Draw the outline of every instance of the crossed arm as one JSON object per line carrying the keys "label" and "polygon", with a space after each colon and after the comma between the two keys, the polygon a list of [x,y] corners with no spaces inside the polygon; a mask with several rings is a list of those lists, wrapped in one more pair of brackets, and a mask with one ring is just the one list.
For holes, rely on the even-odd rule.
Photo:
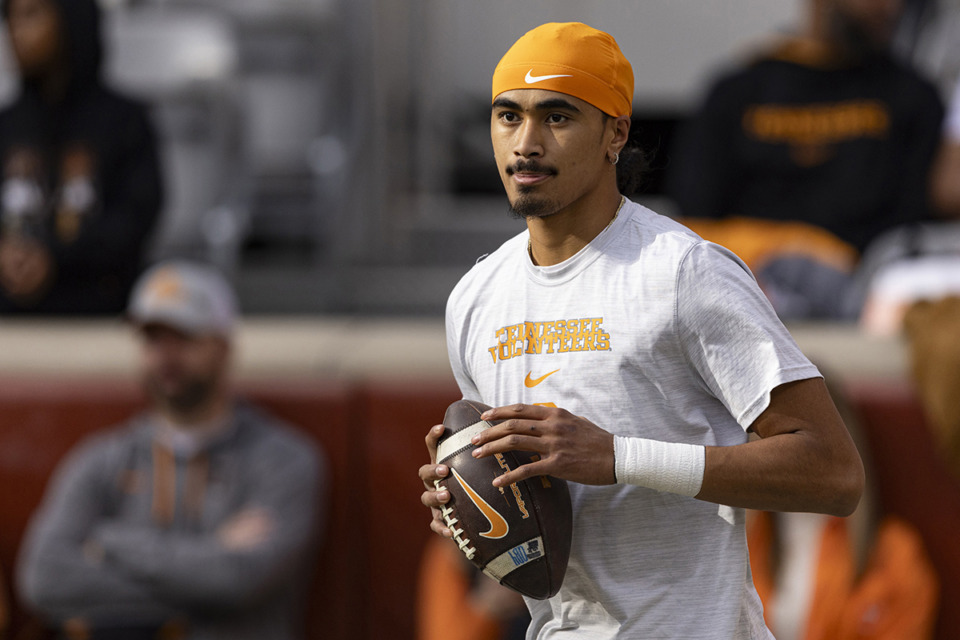
{"label": "crossed arm", "polygon": [[58,473],[30,529],[19,565],[19,580],[24,599],[46,617],[58,622],[72,617],[162,620],[195,610],[220,611],[239,609],[294,578],[313,544],[319,520],[323,468],[307,458],[291,459],[282,467],[260,469],[261,480],[248,502],[214,530],[197,532],[159,529],[147,522],[125,519],[109,512],[104,498],[105,488],[114,482],[109,459],[100,447],[91,445],[73,455]]}
{"label": "crossed arm", "polygon": [[[726,447],[706,447],[704,475],[698,499],[737,507],[777,511],[805,511],[847,516],[856,508],[864,485],[864,470],[858,453],[822,379],[812,378],[778,386],[772,391],[769,406],[749,428],[758,438],[744,444]],[[478,458],[512,450],[536,451],[542,459],[501,475],[494,483],[504,486],[536,475],[551,475],[584,484],[615,484],[613,435],[589,421],[561,409],[527,405],[512,405],[491,409],[483,419],[504,421],[482,432],[474,441]],[[421,466],[419,474],[424,483],[423,504],[433,510],[432,530],[448,538],[452,535],[439,516],[439,507],[450,499],[448,490],[436,491],[433,481],[448,476],[449,467],[436,464],[436,444],[444,428],[438,424],[429,431],[425,439],[432,463]]]}

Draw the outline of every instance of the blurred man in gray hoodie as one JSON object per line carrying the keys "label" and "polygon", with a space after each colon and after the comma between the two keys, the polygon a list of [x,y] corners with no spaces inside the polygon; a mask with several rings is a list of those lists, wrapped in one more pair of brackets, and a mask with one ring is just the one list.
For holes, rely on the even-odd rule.
{"label": "blurred man in gray hoodie", "polygon": [[61,463],[27,532],[19,559],[18,586],[22,599],[65,638],[133,640],[155,638],[290,640],[301,637],[301,603],[324,507],[324,459],[312,441],[234,398],[229,381],[232,330],[236,321],[233,291],[216,271],[197,264],[176,262],[158,265],[143,275],[134,290],[128,312],[140,344],[140,371],[151,407],[118,429],[97,433],[81,444]]}

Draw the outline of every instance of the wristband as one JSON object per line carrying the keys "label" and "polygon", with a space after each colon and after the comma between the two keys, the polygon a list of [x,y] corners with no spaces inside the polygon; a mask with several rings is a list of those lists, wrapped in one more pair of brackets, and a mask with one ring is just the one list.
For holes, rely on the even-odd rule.
{"label": "wristband", "polygon": [[642,438],[614,436],[615,469],[616,481],[622,484],[630,484],[692,497],[697,495],[702,487],[705,465],[705,446],[681,443],[670,443]]}

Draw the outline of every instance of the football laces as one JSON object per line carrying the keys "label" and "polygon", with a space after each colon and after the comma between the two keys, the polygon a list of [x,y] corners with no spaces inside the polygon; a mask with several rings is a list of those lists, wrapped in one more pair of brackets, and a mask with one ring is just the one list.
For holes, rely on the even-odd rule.
{"label": "football laces", "polygon": [[[476,547],[470,547],[470,539],[462,536],[464,530],[455,526],[459,521],[454,515],[454,509],[446,505],[441,505],[441,515],[446,525],[453,533],[453,538],[468,560],[472,560],[476,551]],[[435,486],[438,491],[447,489],[441,485],[439,480],[434,481]]]}

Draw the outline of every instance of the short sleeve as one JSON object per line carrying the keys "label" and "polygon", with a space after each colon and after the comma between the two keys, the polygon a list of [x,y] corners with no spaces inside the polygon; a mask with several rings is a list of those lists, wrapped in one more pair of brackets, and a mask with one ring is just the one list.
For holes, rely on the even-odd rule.
{"label": "short sleeve", "polygon": [[769,404],[770,391],[784,383],[820,376],[819,371],[804,355],[778,317],[745,264],[731,252],[715,244],[701,241],[692,246],[681,261],[678,272],[676,321],[680,345],[701,382],[727,409],[742,428],[747,429]]}

